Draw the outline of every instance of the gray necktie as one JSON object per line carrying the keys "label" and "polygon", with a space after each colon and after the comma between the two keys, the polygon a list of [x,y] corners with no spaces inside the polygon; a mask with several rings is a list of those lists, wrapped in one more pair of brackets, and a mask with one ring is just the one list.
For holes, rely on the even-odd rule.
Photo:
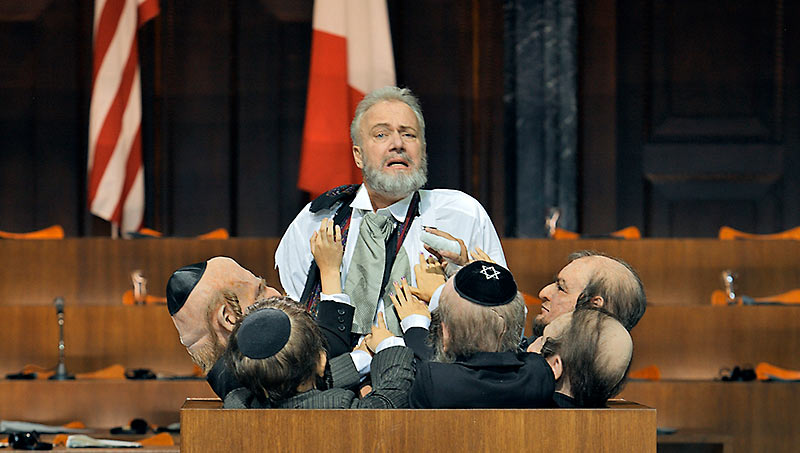
{"label": "gray necktie", "polygon": [[[384,215],[368,212],[362,219],[356,244],[347,275],[344,290],[350,297],[355,307],[352,331],[361,334],[369,333],[376,314],[386,260],[386,242],[394,227],[394,222]],[[408,277],[408,259],[402,249],[393,266],[387,286],[403,276]],[[385,318],[389,330],[396,334],[401,334],[399,323],[388,296],[384,296]]]}

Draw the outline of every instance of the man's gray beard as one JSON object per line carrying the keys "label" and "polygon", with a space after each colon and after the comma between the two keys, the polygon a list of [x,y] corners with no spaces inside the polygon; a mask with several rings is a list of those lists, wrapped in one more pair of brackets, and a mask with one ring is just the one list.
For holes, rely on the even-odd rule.
{"label": "man's gray beard", "polygon": [[206,375],[208,372],[224,353],[225,351],[225,346],[220,342],[216,333],[212,330],[210,331],[211,339],[210,343],[194,353],[189,352],[189,354],[195,364],[199,366]]}
{"label": "man's gray beard", "polygon": [[392,175],[384,173],[378,168],[373,167],[366,158],[362,170],[362,174],[365,184],[372,190],[385,197],[395,198],[396,197],[404,198],[425,185],[427,181],[427,159],[424,153],[420,159],[419,166],[408,174],[402,174]]}

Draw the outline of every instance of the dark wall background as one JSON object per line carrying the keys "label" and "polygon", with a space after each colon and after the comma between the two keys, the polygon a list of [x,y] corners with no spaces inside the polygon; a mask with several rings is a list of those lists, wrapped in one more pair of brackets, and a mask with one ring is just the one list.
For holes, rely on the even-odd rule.
{"label": "dark wall background", "polygon": [[[715,1],[599,0],[578,2],[579,232],[599,234],[633,224],[650,236],[714,236],[722,224],[754,232],[774,232],[800,224],[800,160],[798,75],[798,6],[796,2],[739,0],[722,9]],[[307,199],[295,186],[305,103],[311,28],[311,1],[237,0],[228,2],[161,0],[162,14],[140,32],[145,116],[144,127],[147,198],[146,225],[174,236],[193,236],[221,226],[238,236],[279,236]],[[92,1],[35,0],[0,3],[0,230],[28,231],[59,223],[70,236],[107,235],[108,224],[89,215],[85,203],[92,9]],[[501,232],[510,231],[504,213],[513,211],[514,198],[507,187],[506,169],[515,167],[503,152],[503,1],[389,0],[398,83],[412,88],[421,98],[428,125],[430,185],[467,191],[483,202]]]}

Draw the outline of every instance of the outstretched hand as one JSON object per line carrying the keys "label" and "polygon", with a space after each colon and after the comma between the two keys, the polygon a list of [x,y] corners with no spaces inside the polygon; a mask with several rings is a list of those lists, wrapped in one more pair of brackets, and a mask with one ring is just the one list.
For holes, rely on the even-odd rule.
{"label": "outstretched hand", "polygon": [[412,287],[409,286],[407,281],[403,278],[402,286],[396,282],[394,282],[395,293],[390,296],[399,318],[401,321],[407,317],[414,314],[422,315],[430,319],[431,317],[430,312],[426,304],[421,301],[412,294]]}
{"label": "outstretched hand", "polygon": [[385,339],[395,335],[387,329],[383,313],[379,311],[378,316],[378,324],[372,326],[371,333],[366,336],[365,341],[371,353],[375,353],[378,346]]}
{"label": "outstretched hand", "polygon": [[319,230],[314,231],[310,240],[310,248],[316,263],[319,268],[322,286],[322,292],[329,294],[341,293],[341,282],[339,272],[342,260],[343,252],[341,232],[340,226],[334,224],[332,219],[325,218],[321,222]]}
{"label": "outstretched hand", "polygon": [[[437,288],[446,282],[446,276],[441,262],[438,261],[431,257],[427,259],[423,253],[420,253],[419,264],[414,266],[414,273],[416,277],[417,287],[408,286],[407,294],[413,295],[424,301],[429,302],[433,294]],[[406,281],[404,285],[408,285]]]}
{"label": "outstretched hand", "polygon": [[470,254],[471,258],[471,262],[474,261],[487,261],[485,262],[495,263],[495,261],[485,252],[481,248],[476,247]]}
{"label": "outstretched hand", "polygon": [[441,261],[445,259],[458,265],[459,266],[463,266],[469,263],[469,259],[466,246],[462,239],[457,238],[446,232],[430,227],[424,227],[424,230],[429,233],[454,241],[458,242],[460,246],[460,253],[457,255],[453,252],[435,249],[426,244],[423,246],[426,250],[435,256]]}

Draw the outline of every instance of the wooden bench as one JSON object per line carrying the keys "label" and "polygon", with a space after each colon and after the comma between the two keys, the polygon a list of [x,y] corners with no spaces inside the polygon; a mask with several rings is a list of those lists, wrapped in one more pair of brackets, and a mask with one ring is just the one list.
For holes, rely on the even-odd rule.
{"label": "wooden bench", "polygon": [[311,410],[295,409],[253,410],[222,409],[220,399],[189,399],[181,410],[181,452],[253,451],[410,451],[501,451],[554,452],[561,451],[656,452],[656,409],[621,400],[609,402],[609,409],[491,409],[435,410],[404,409],[392,410]]}

